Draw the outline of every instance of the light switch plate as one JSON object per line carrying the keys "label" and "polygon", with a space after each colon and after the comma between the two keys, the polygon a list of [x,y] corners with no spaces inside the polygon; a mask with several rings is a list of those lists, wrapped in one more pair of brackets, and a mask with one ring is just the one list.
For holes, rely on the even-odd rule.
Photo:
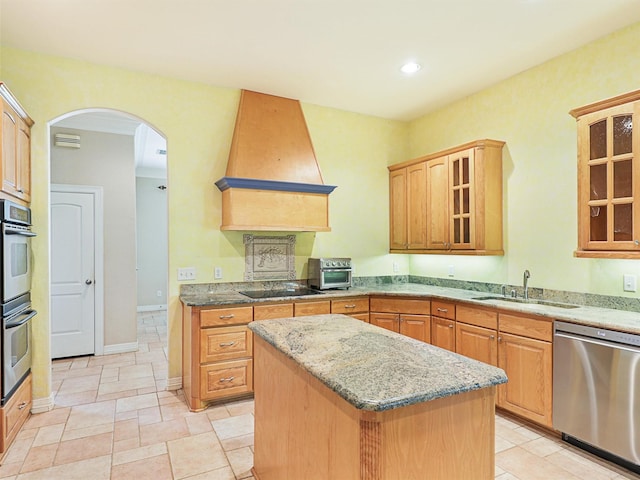
{"label": "light switch plate", "polygon": [[632,274],[624,274],[623,277],[623,290],[625,291],[632,292],[636,292],[637,288],[637,276]]}
{"label": "light switch plate", "polygon": [[187,267],[183,268],[178,268],[178,281],[191,280],[195,280],[196,276],[196,271],[195,267]]}

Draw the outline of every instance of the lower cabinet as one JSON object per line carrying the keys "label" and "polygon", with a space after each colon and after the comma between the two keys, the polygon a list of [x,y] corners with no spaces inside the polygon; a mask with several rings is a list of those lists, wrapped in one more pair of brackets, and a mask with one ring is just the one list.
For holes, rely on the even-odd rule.
{"label": "lower cabinet", "polygon": [[495,366],[498,366],[498,349],[497,334],[498,316],[497,312],[493,310],[470,307],[459,303],[456,307],[456,352],[479,361]]}
{"label": "lower cabinet", "polygon": [[438,347],[456,352],[456,331],[455,327],[456,323],[455,318],[456,306],[452,303],[435,300],[431,302],[431,343]]}
{"label": "lower cabinet", "polygon": [[244,306],[219,308],[205,307],[192,307],[184,305],[183,310],[183,387],[187,403],[190,409],[195,411],[205,409],[208,402],[246,395],[253,392],[253,337],[246,325],[253,320],[253,306]]}
{"label": "lower cabinet", "polygon": [[0,460],[7,451],[17,435],[20,429],[29,416],[32,404],[32,381],[30,373],[6,404],[0,410],[0,427],[1,431],[0,442]]}
{"label": "lower cabinet", "polygon": [[430,301],[422,298],[402,297],[370,297],[370,323],[380,327],[388,329],[427,343],[431,342],[430,309]]}
{"label": "lower cabinet", "polygon": [[498,387],[498,406],[515,414],[545,426],[552,428],[552,342],[553,328],[551,319],[543,317],[532,317],[499,313],[499,327],[498,366],[504,370],[508,378],[508,382]]}
{"label": "lower cabinet", "polygon": [[369,299],[368,295],[363,297],[353,297],[331,300],[331,313],[336,314],[344,314],[365,322],[369,323]]}

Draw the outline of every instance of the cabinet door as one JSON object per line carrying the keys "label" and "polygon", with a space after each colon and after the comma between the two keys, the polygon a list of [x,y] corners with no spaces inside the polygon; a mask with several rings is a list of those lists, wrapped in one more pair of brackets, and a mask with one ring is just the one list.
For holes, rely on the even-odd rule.
{"label": "cabinet door", "polygon": [[435,317],[431,316],[431,343],[436,346],[455,352],[456,343],[455,342],[455,321],[443,318]]}
{"label": "cabinet door", "polygon": [[409,249],[423,249],[427,247],[426,234],[426,221],[427,217],[426,208],[426,163],[421,163],[407,167],[407,241]]}
{"label": "cabinet door", "polygon": [[466,324],[460,322],[456,322],[456,352],[460,354],[494,366],[498,366],[497,341],[497,332],[498,331]]}
{"label": "cabinet door", "polygon": [[399,333],[424,342],[429,344],[431,340],[430,329],[430,315],[400,315]]}
{"label": "cabinet door", "polygon": [[408,245],[407,238],[407,171],[405,167],[401,169],[390,172],[390,249],[406,249]]}
{"label": "cabinet door", "polygon": [[4,100],[2,100],[2,129],[1,133],[2,139],[2,183],[1,187],[3,191],[15,195],[18,189],[18,169],[17,146],[16,142],[18,138],[19,118],[11,106]]}
{"label": "cabinet door", "polygon": [[504,333],[499,333],[498,366],[504,370],[510,381],[498,387],[498,406],[523,417],[548,427],[552,427],[552,343]]}
{"label": "cabinet door", "polygon": [[18,168],[17,178],[18,182],[17,187],[17,193],[20,198],[28,202],[30,201],[31,181],[31,152],[30,129],[24,120],[20,120],[18,132],[17,145],[17,170]]}
{"label": "cabinet door", "polygon": [[581,250],[640,251],[640,205],[637,197],[640,186],[640,172],[638,166],[638,155],[640,155],[640,135],[633,133],[636,122],[640,120],[640,101],[611,108],[583,116],[578,121],[578,156],[579,248]]}
{"label": "cabinet door", "polygon": [[428,161],[426,165],[427,199],[426,197],[427,227],[426,241],[428,249],[448,249],[450,245],[448,222],[449,215],[448,200],[448,157],[445,156]]}
{"label": "cabinet door", "polygon": [[475,249],[475,224],[473,214],[475,209],[474,172],[474,148],[464,151],[449,155],[449,188],[448,192],[449,204],[449,217],[448,221],[450,248],[455,249]]}
{"label": "cabinet door", "polygon": [[388,330],[396,332],[399,332],[399,315],[395,314],[387,313],[375,313],[373,312],[369,314],[369,323]]}

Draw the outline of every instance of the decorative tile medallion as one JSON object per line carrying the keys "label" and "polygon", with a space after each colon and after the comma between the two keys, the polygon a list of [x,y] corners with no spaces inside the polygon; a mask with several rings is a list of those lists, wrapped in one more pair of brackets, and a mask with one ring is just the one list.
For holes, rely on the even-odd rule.
{"label": "decorative tile medallion", "polygon": [[295,263],[295,247],[296,235],[278,236],[255,236],[251,234],[244,234],[243,239],[245,246],[245,272],[244,281],[267,280],[296,280]]}

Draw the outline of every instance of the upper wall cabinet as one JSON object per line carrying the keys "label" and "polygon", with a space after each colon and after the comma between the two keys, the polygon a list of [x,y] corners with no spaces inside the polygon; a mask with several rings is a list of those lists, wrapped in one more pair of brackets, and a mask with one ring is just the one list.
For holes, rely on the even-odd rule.
{"label": "upper wall cabinet", "polygon": [[15,200],[16,198],[26,203],[30,203],[31,162],[30,139],[30,131],[33,121],[27,114],[19,103],[4,84],[0,82],[1,116],[2,120],[0,124],[0,154],[2,161],[0,171],[0,189],[2,193],[10,195]]}
{"label": "upper wall cabinet", "polygon": [[574,255],[580,257],[623,258],[640,258],[640,135],[634,133],[634,127],[640,119],[640,91],[637,91],[576,109],[569,112],[577,119],[578,139],[578,248]]}
{"label": "upper wall cabinet", "polygon": [[492,140],[479,140],[388,167],[390,174],[390,253],[464,254],[479,255],[500,255],[504,254],[502,240],[502,149],[505,142]]}

